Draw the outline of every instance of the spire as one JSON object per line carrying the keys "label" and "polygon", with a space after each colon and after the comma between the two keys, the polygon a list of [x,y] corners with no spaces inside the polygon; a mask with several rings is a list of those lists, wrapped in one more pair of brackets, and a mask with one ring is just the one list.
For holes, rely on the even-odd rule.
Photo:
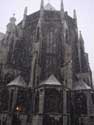
{"label": "spire", "polygon": [[76,26],[77,24],[77,16],[75,8],[73,11],[73,18],[75,21]]}
{"label": "spire", "polygon": [[40,15],[38,23],[38,27],[41,27],[41,23],[43,19],[44,11],[44,0],[41,0],[40,11]]}
{"label": "spire", "polygon": [[41,0],[40,13],[40,19],[39,19],[41,23],[43,17],[44,9],[44,0]]}
{"label": "spire", "polygon": [[79,31],[79,40],[83,41],[82,33],[83,32]]}
{"label": "spire", "polygon": [[79,33],[79,40],[84,51],[84,42],[83,37],[81,31]]}
{"label": "spire", "polygon": [[27,5],[24,10],[24,15],[27,15],[27,8],[28,10]]}
{"label": "spire", "polygon": [[22,28],[26,27],[25,26],[27,14],[27,9],[29,8],[25,7],[24,12],[23,20],[22,24]]}
{"label": "spire", "polygon": [[61,0],[61,11],[64,12],[64,7],[63,0]]}
{"label": "spire", "polygon": [[73,17],[76,21],[77,19],[76,10],[74,8],[73,13]]}
{"label": "spire", "polygon": [[65,31],[64,34],[68,28],[67,21],[66,23],[65,16],[64,7],[63,0],[61,0],[61,22],[63,25],[63,29],[64,27],[63,31]]}
{"label": "spire", "polygon": [[41,3],[40,10],[43,10],[44,8],[44,0],[41,0]]}
{"label": "spire", "polygon": [[77,46],[78,55],[79,63],[79,71],[81,72],[82,67],[81,56],[81,41],[83,40],[79,40],[83,38],[82,37],[81,31],[80,31],[78,36],[79,38],[78,37],[79,41],[78,39]]}
{"label": "spire", "polygon": [[61,16],[62,24],[64,21],[64,7],[63,0],[61,0]]}

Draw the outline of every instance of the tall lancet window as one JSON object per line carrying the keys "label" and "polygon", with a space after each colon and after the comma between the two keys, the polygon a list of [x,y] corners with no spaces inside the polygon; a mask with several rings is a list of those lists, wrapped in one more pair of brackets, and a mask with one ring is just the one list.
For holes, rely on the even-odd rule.
{"label": "tall lancet window", "polygon": [[48,33],[47,38],[47,44],[46,42],[47,46],[47,53],[51,54],[55,54],[56,52],[56,41],[54,39],[54,31],[53,33],[52,31]]}
{"label": "tall lancet window", "polygon": [[57,61],[56,57],[57,59],[56,54],[57,47],[56,43],[56,39],[54,29],[51,29],[47,34],[46,48],[46,70],[45,68],[46,72],[47,76],[48,75],[52,73],[54,73],[56,68],[55,69]]}

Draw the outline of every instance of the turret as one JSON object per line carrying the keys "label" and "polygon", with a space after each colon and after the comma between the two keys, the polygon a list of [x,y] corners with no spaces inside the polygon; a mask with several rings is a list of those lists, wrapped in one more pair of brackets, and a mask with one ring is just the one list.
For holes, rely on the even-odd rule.
{"label": "turret", "polygon": [[15,23],[16,21],[15,14],[12,15],[14,16],[10,18],[10,21],[7,26],[7,33],[10,33],[15,32],[15,25],[16,27]]}
{"label": "turret", "polygon": [[[12,15],[14,16],[10,18],[10,21],[7,25],[7,29],[4,41],[4,45],[5,44],[7,48],[6,48],[8,53],[11,54],[7,56],[7,62],[9,63],[11,59],[14,49],[17,37],[16,35],[17,29],[15,22],[16,22],[15,14]],[[11,48],[11,49],[10,50],[10,48]]]}
{"label": "turret", "polygon": [[14,26],[16,21],[15,14],[12,15],[14,16],[10,18],[11,25],[12,24],[14,24]]}
{"label": "turret", "polygon": [[11,39],[15,37],[16,26],[15,22],[16,22],[15,14],[12,15],[14,16],[10,18],[10,22],[7,24],[7,28],[5,38],[4,42],[5,40],[5,45],[7,43],[8,45],[11,41]]}

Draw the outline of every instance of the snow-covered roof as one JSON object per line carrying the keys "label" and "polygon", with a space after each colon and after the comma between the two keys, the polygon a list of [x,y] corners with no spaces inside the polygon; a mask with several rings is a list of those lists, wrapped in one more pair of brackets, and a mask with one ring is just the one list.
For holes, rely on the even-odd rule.
{"label": "snow-covered roof", "polygon": [[53,74],[51,75],[50,76],[47,80],[46,80],[39,85],[61,85],[61,84]]}
{"label": "snow-covered roof", "polygon": [[45,10],[55,11],[54,10],[56,9],[49,3],[45,6]]}
{"label": "snow-covered roof", "polygon": [[7,85],[8,87],[11,86],[23,87],[24,89],[26,87],[26,83],[25,82],[21,76],[18,76],[18,77]]}
{"label": "snow-covered roof", "polygon": [[73,86],[73,90],[88,90],[92,88],[86,84],[83,80],[78,80],[80,81],[76,82],[74,88]]}

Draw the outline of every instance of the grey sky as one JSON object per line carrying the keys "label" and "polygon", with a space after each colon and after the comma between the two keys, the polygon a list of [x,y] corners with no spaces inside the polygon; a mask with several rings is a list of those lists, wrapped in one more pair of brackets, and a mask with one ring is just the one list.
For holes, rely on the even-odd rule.
{"label": "grey sky", "polygon": [[[64,0],[64,5],[65,11],[66,9],[71,17],[73,14],[73,9],[76,9],[77,11],[78,22],[79,30],[81,30],[83,35],[83,37],[85,41],[85,46],[86,52],[90,53],[89,54],[89,58],[92,70],[94,70],[94,39],[94,34],[93,36],[94,30],[94,0]],[[0,32],[5,32],[6,30],[6,26],[9,21],[9,19],[13,14],[14,12],[16,15],[17,23],[22,19],[23,15],[24,7],[27,6],[28,6],[28,14],[30,14],[36,11],[40,8],[40,0],[0,0]],[[60,9],[60,1],[62,0],[50,0],[50,2],[55,8]],[[45,5],[48,1],[48,0],[43,0],[45,1]]]}

